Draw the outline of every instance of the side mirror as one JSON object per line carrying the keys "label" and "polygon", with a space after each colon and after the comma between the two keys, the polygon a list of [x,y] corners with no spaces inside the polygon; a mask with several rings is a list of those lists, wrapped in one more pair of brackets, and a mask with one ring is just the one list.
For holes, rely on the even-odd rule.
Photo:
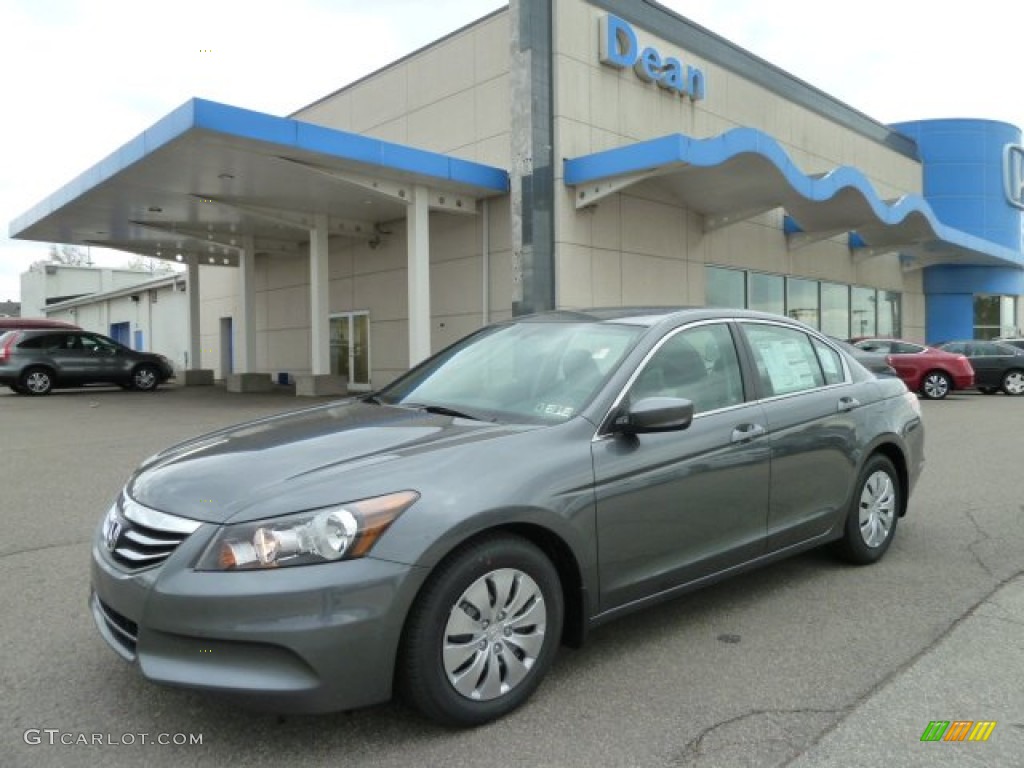
{"label": "side mirror", "polygon": [[637,434],[676,431],[684,430],[690,426],[694,413],[694,406],[692,401],[683,398],[665,397],[649,397],[627,406],[613,421],[613,430],[618,433],[627,434]]}

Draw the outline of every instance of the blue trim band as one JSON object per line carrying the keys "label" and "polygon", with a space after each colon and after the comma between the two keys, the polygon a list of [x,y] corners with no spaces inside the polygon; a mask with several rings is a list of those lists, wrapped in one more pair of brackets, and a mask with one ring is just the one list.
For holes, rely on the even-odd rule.
{"label": "blue trim band", "polygon": [[201,99],[191,99],[13,221],[8,228],[12,237],[169,143],[192,131],[204,131],[263,143],[271,147],[286,148],[364,164],[388,170],[421,175],[427,183],[433,180],[471,186],[495,194],[508,193],[511,184],[506,170],[360,135]]}
{"label": "blue trim band", "polygon": [[921,195],[908,195],[891,204],[882,199],[866,176],[860,170],[847,166],[840,166],[821,176],[809,176],[800,170],[777,141],[768,134],[752,128],[736,128],[713,138],[695,139],[678,133],[564,161],[564,182],[572,187],[623,175],[685,167],[712,168],[745,154],[756,155],[768,161],[778,174],[780,182],[809,202],[824,203],[843,193],[856,193],[869,206],[878,223],[887,226],[898,226],[910,216],[918,216],[926,221],[936,240],[988,255],[1017,266],[1024,264],[1024,253],[948,226],[939,221],[929,203]]}

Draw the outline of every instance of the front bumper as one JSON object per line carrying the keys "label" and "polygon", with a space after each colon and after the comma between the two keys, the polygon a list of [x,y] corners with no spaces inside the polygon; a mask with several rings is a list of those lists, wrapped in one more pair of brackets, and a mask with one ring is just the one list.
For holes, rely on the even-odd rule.
{"label": "front bumper", "polygon": [[406,613],[426,573],[420,568],[367,558],[347,562],[234,573],[196,572],[190,567],[217,527],[210,525],[195,531],[162,565],[130,572],[111,560],[101,534],[93,541],[90,607],[100,633],[115,652],[136,665],[147,679],[161,684],[207,690],[225,694],[248,706],[279,712],[321,712],[351,709],[390,699],[395,659]]}

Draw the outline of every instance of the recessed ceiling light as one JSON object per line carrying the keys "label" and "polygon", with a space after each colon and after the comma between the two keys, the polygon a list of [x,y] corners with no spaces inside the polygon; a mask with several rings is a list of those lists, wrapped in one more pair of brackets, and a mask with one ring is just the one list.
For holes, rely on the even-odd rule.
{"label": "recessed ceiling light", "polygon": [[219,174],[218,178],[222,180],[232,180],[235,178],[233,174],[227,173],[223,173]]}
{"label": "recessed ceiling light", "polygon": [[148,209],[149,212],[156,213],[160,213],[164,210],[161,207],[157,206],[150,206]]}

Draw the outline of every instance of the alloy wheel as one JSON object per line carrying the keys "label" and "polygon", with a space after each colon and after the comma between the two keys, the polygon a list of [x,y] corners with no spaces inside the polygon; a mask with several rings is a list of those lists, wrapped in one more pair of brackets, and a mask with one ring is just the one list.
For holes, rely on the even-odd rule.
{"label": "alloy wheel", "polygon": [[943,373],[937,372],[933,372],[926,375],[922,384],[922,389],[925,396],[930,399],[942,399],[948,394],[950,386],[949,380]]}

